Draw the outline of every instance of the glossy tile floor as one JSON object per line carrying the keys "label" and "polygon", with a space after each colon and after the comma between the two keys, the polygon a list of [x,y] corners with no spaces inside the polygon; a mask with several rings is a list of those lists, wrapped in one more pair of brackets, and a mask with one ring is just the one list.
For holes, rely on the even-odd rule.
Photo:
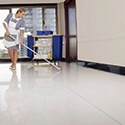
{"label": "glossy tile floor", "polygon": [[125,125],[125,76],[110,73],[93,69],[86,68],[81,66],[74,63],[68,64],[70,63],[59,62],[62,69],[61,71],[58,71],[53,67],[45,63],[37,65],[33,65],[29,62],[30,63],[18,63],[16,72],[9,69],[10,63],[0,63],[0,125]]}

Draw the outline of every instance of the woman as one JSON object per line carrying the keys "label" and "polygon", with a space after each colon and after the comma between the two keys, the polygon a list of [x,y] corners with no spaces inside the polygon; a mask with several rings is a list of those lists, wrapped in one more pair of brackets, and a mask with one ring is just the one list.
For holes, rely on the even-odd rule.
{"label": "woman", "polygon": [[[4,29],[5,27],[5,33],[3,41],[4,46],[8,49],[8,53],[12,62],[11,67],[10,65],[10,69],[15,70],[16,70],[16,66],[18,55],[19,44],[21,44],[22,45],[24,41],[24,29],[25,23],[23,19],[24,15],[25,17],[26,11],[24,8],[19,8],[16,13],[17,14],[11,14],[13,13],[8,14],[3,23]],[[10,37],[11,36],[15,38],[15,40]]]}

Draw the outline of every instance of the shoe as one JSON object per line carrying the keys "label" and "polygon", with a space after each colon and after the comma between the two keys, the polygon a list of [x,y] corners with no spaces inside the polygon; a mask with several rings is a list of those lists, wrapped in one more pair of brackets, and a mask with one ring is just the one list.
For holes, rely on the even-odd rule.
{"label": "shoe", "polygon": [[14,70],[16,70],[16,68],[11,66],[10,65],[9,69]]}
{"label": "shoe", "polygon": [[16,70],[16,68],[14,67],[12,67],[12,70]]}
{"label": "shoe", "polygon": [[9,69],[12,69],[12,66],[10,66]]}

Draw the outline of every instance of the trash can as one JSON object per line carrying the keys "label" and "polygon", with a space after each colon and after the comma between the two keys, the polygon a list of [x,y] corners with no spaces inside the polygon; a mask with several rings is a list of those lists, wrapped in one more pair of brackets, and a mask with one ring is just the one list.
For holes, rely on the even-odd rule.
{"label": "trash can", "polygon": [[62,58],[62,48],[63,36],[61,35],[55,35],[53,36],[52,37],[52,59],[55,60],[61,60]]}
{"label": "trash can", "polygon": [[[27,46],[32,49],[33,49],[34,42],[34,38],[33,37],[29,35],[27,38],[27,43],[28,45]],[[27,56],[31,58],[33,58],[33,52],[28,49],[27,50]]]}

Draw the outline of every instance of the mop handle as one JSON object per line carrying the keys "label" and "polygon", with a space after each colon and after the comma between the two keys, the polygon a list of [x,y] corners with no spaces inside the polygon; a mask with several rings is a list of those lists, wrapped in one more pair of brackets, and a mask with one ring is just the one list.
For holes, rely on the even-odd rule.
{"label": "mop handle", "polygon": [[[45,58],[43,58],[44,60],[59,70],[62,69],[58,67],[49,61]],[[42,55],[38,53],[33,50],[24,44],[22,44],[22,45],[34,53],[38,55]],[[14,41],[15,39],[11,34],[10,36]]]}
{"label": "mop handle", "polygon": [[[22,45],[34,53],[38,55],[41,55],[42,57],[42,55],[36,52],[24,44]],[[43,58],[44,60],[59,70],[61,69],[49,61],[45,58]]]}

